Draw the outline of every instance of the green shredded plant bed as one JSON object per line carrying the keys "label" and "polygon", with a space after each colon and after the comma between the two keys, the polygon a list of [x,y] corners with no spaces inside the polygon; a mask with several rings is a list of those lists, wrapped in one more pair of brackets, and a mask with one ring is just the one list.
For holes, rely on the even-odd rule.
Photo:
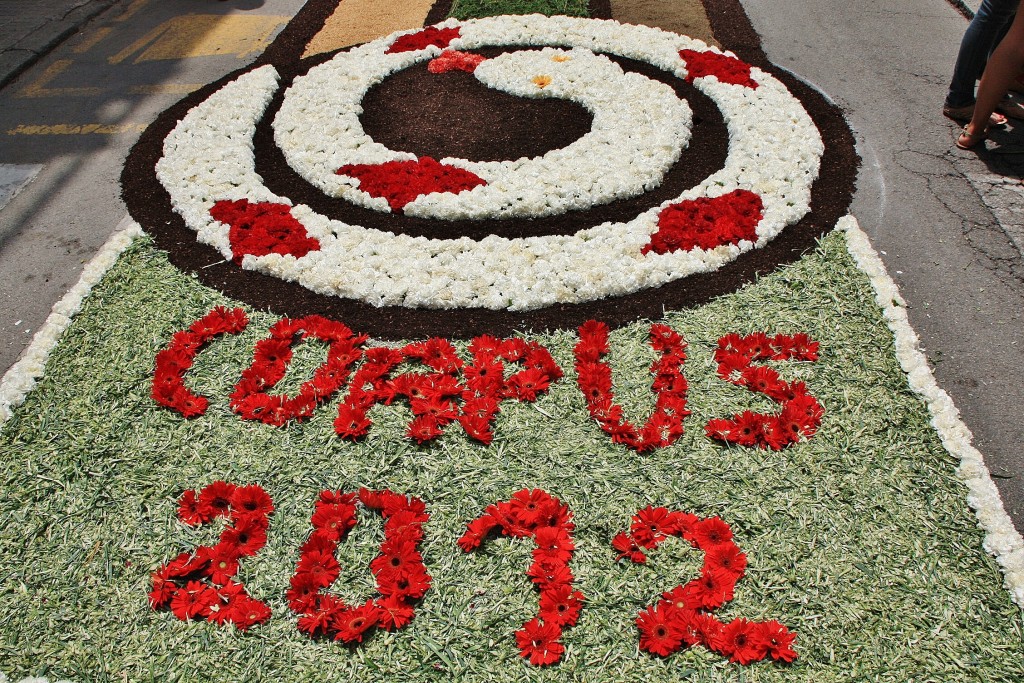
{"label": "green shredded plant bed", "polygon": [[[275,317],[252,311],[248,330],[210,345],[186,377],[189,387],[212,399],[207,415],[188,421],[149,399],[154,357],[172,335],[217,305],[235,305],[172,268],[145,240],[137,241],[96,288],[50,360],[47,374],[0,435],[0,557],[0,659],[9,675],[43,675],[81,680],[461,680],[1019,681],[1024,673],[1021,612],[1009,599],[994,561],[986,555],[952,458],[942,447],[921,401],[909,391],[867,280],[849,260],[842,233],[833,233],[813,256],[694,311],[668,313],[664,321],[687,338],[690,417],[677,444],[643,456],[614,444],[588,416],[572,370],[575,333],[529,336],[547,347],[567,375],[535,403],[504,402],[490,447],[470,441],[456,428],[425,448],[402,436],[411,413],[400,405],[374,407],[369,437],[357,444],[338,439],[332,427],[338,396],[306,422],[279,428],[241,420],[228,409],[227,396]],[[359,647],[312,640],[300,633],[284,598],[318,493],[324,489],[357,490],[360,486],[391,489],[423,498],[431,514],[422,551],[434,582],[409,626],[394,633],[377,632]],[[611,540],[647,504],[723,518],[750,563],[732,601],[716,612],[720,619],[778,620],[797,633],[797,662],[736,665],[699,646],[663,659],[638,651],[637,613],[670,589],[697,576],[700,553],[672,538],[643,566],[617,561]],[[264,551],[242,561],[241,580],[274,610],[269,622],[244,633],[203,622],[183,622],[146,604],[151,572],[181,552],[215,542],[220,527],[190,528],[175,520],[179,494],[218,480],[263,485],[276,503]],[[564,501],[575,513],[577,550],[570,564],[587,601],[578,625],[565,631],[566,656],[554,667],[531,667],[519,657],[512,634],[537,610],[537,595],[525,575],[532,545],[526,540],[493,539],[468,555],[455,544],[468,521],[521,488],[542,488]],[[712,353],[720,335],[757,332],[806,332],[822,344],[818,362],[775,364],[785,378],[804,380],[827,412],[814,438],[779,452],[718,445],[704,436],[702,424],[744,410],[771,410],[772,403],[717,378]],[[638,420],[652,409],[646,324],[638,323],[610,334],[616,398]],[[382,539],[380,517],[360,511],[360,523],[337,551],[343,574],[332,590],[349,603],[361,603],[375,594],[368,566]],[[281,388],[294,390],[323,357],[322,344],[296,345],[296,358]]]}

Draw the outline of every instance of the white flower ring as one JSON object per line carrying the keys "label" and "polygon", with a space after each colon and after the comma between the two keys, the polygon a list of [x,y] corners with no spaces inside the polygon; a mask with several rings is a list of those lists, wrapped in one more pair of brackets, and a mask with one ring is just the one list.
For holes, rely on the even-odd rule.
{"label": "white flower ring", "polygon": [[[536,158],[481,163],[447,157],[440,162],[470,171],[487,183],[463,193],[437,192],[421,196],[404,207],[405,215],[443,220],[546,216],[633,196],[660,185],[664,175],[678,159],[690,136],[691,111],[666,84],[624,70],[606,57],[581,48],[570,51],[548,48],[538,51],[515,51],[484,61],[472,72],[485,86],[521,97],[556,97],[576,101],[595,115],[591,132],[571,144]],[[357,181],[336,172],[347,164],[373,164],[416,159],[413,153],[393,151],[368,138],[359,121],[361,103],[369,87],[393,73],[436,53],[437,49],[381,54],[378,45],[342,54],[294,81],[274,122],[276,142],[291,167],[323,192],[369,208],[392,211],[386,200],[359,190]],[[543,186],[542,179],[557,180],[557,193]]]}
{"label": "white flower ring", "polygon": [[[359,189],[361,183],[337,173],[346,164],[382,164],[416,158],[373,142],[358,123],[359,97],[394,72],[441,56],[443,49],[469,51],[490,46],[521,46],[550,49],[510,52],[479,64],[477,77],[484,85],[518,95],[564,97],[580,103],[594,113],[593,131],[568,146],[536,158],[493,162],[442,159],[441,163],[478,174],[487,184],[464,192],[432,192],[405,205],[405,213],[442,220],[471,217],[546,216],[589,207],[649,190],[678,158],[690,135],[690,109],[662,84],[623,70],[602,55],[614,55],[645,62],[681,79],[687,78],[720,109],[729,133],[729,153],[723,167],[678,196],[623,222],[608,222],[565,235],[439,239],[391,233],[331,219],[268,189],[255,169],[252,135],[279,87],[277,70],[266,65],[236,78],[186,114],[166,138],[156,175],[168,192],[174,208],[203,243],[216,247],[228,260],[234,257],[228,226],[210,216],[216,202],[244,200],[289,205],[291,215],[320,247],[301,254],[244,255],[242,267],[301,284],[314,292],[384,306],[445,309],[468,308],[521,311],[628,294],[715,269],[768,242],[807,213],[825,145],[801,103],[773,76],[755,67],[748,68],[753,87],[690,72],[684,54],[720,54],[702,42],[649,27],[623,25],[613,21],[532,15],[443,22],[437,29],[459,29],[447,44],[389,53],[395,42],[417,31],[393,34],[337,55],[294,81],[274,122],[275,139],[292,168],[324,193],[382,211],[392,210],[386,200]],[[739,190],[755,194],[762,204],[755,238],[708,248],[649,251],[662,211],[680,202],[717,198]]]}

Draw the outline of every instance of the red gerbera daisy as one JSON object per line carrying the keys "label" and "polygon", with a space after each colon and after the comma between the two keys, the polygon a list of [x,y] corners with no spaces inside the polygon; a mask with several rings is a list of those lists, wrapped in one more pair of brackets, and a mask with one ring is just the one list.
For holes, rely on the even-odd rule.
{"label": "red gerbera daisy", "polygon": [[704,612],[696,612],[691,615],[689,621],[689,631],[692,637],[696,638],[703,645],[710,648],[719,636],[723,628],[723,624],[715,618],[712,614]]}
{"label": "red gerbera daisy", "polygon": [[419,444],[423,444],[437,438],[443,434],[441,422],[437,418],[432,415],[422,415],[413,419],[409,424],[406,433],[407,437],[414,440]]}
{"label": "red gerbera daisy", "polygon": [[230,509],[230,505],[231,499],[236,487],[232,484],[222,481],[216,481],[202,489],[199,495],[199,503],[203,513],[207,514],[211,518],[217,516],[228,516]]}
{"label": "red gerbera daisy", "polygon": [[551,622],[561,627],[574,626],[578,620],[585,598],[581,591],[574,591],[571,585],[565,584],[558,586],[554,586],[541,592],[540,599],[540,618],[547,622]]}
{"label": "red gerbera daisy", "polygon": [[344,537],[356,523],[354,507],[347,505],[318,504],[316,509],[311,519],[313,525],[324,537],[337,541]]}
{"label": "red gerbera daisy", "polygon": [[355,440],[366,435],[373,423],[367,418],[364,410],[352,406],[342,402],[338,410],[338,415],[334,422],[334,427],[336,432],[340,437]]}
{"label": "red gerbera daisy", "polygon": [[315,608],[318,603],[320,589],[325,587],[317,577],[307,572],[298,572],[290,578],[290,588],[286,593],[286,597],[292,610],[301,613],[307,613]]}
{"label": "red gerbera daisy", "polygon": [[255,556],[267,543],[266,524],[263,518],[255,518],[249,517],[240,519],[231,526],[224,529],[221,538],[221,543],[235,546],[240,556]]}
{"label": "red gerbera daisy", "polygon": [[508,393],[519,400],[530,402],[535,401],[540,393],[547,391],[550,386],[550,377],[540,369],[528,369],[511,376],[506,384]]}
{"label": "red gerbera daisy", "polygon": [[725,625],[718,637],[712,644],[713,649],[720,653],[729,657],[731,661],[744,665],[763,659],[767,656],[768,647],[762,636],[763,631],[758,624],[742,618],[738,618]]}
{"label": "red gerbera daisy", "polygon": [[331,585],[338,577],[340,573],[340,566],[334,556],[333,552],[318,551],[301,554],[296,570],[297,574],[302,573],[309,574],[314,582],[320,586],[325,587]]}
{"label": "red gerbera daisy", "polygon": [[414,608],[398,595],[389,595],[375,601],[378,608],[379,627],[387,631],[399,629],[410,623],[414,616]]}
{"label": "red gerbera daisy", "polygon": [[660,610],[657,606],[653,606],[640,613],[635,622],[641,632],[640,649],[665,657],[681,648],[684,635],[674,622],[667,618],[667,610]]}
{"label": "red gerbera daisy", "polygon": [[664,506],[655,508],[649,505],[636,513],[630,530],[633,538],[640,546],[651,548],[659,542],[676,531],[675,519]]}
{"label": "red gerbera daisy", "polygon": [[258,485],[237,487],[230,502],[233,517],[237,519],[243,516],[269,516],[274,510],[272,499],[262,487]]}
{"label": "red gerbera daisy", "polygon": [[237,572],[239,568],[239,549],[234,545],[222,542],[212,547],[203,547],[197,554],[210,563],[206,571],[212,581],[219,585],[225,585]]}
{"label": "red gerbera daisy", "polygon": [[523,489],[513,494],[509,503],[510,516],[520,524],[526,527],[534,527],[549,519],[555,504],[551,495],[540,489]]}
{"label": "red gerbera daisy", "polygon": [[211,604],[203,614],[206,619],[218,625],[224,625],[232,620],[233,612],[241,598],[247,597],[243,585],[228,580],[224,586],[216,590],[218,599],[215,603]]}
{"label": "red gerbera daisy", "polygon": [[242,595],[234,604],[231,610],[231,614],[230,619],[239,630],[246,630],[255,625],[264,623],[271,617],[271,611],[267,605],[260,601]]}
{"label": "red gerbera daisy", "polygon": [[564,563],[557,562],[535,561],[528,570],[527,574],[535,584],[543,590],[554,587],[564,585],[569,585],[573,583],[574,577],[568,566]]}
{"label": "red gerbera daisy", "polygon": [[733,534],[728,524],[718,517],[712,517],[700,521],[693,525],[691,533],[693,539],[701,549],[706,551],[717,545],[732,541]]}
{"label": "red gerbera daisy", "polygon": [[166,577],[183,579],[184,578],[195,578],[194,575],[205,570],[207,566],[207,560],[199,555],[199,553],[194,555],[186,552],[180,554],[171,561],[165,566],[163,571]]}
{"label": "red gerbera daisy", "polygon": [[377,577],[378,590],[382,595],[398,597],[404,599],[419,599],[429,590],[432,581],[422,564],[412,566],[403,573],[391,571],[383,571]]}
{"label": "red gerbera daisy", "polygon": [[701,577],[686,584],[683,589],[685,597],[686,606],[693,609],[713,609],[721,606],[733,598],[735,579],[730,575],[722,571],[705,566],[702,571]]}
{"label": "red gerbera daisy", "polygon": [[406,573],[422,562],[422,556],[418,553],[414,542],[396,542],[388,538],[381,546],[381,554],[370,562],[371,569],[375,575],[379,574],[383,571],[393,572],[401,575]]}
{"label": "red gerbera daisy", "polygon": [[334,615],[331,622],[331,629],[338,631],[334,639],[346,642],[362,642],[364,634],[378,623],[378,609],[372,601],[367,601],[364,605],[342,611]]}
{"label": "red gerbera daisy", "polygon": [[758,624],[761,639],[764,643],[768,654],[771,658],[777,661],[792,662],[798,657],[797,653],[792,649],[792,645],[796,638],[796,634],[791,632],[780,622],[773,620]]}
{"label": "red gerbera daisy", "polygon": [[679,585],[671,591],[662,593],[663,601],[669,604],[675,609],[680,611],[690,609],[696,609],[690,604],[684,585]]}
{"label": "red gerbera daisy", "polygon": [[385,537],[406,542],[418,543],[423,537],[422,525],[430,517],[410,510],[402,510],[388,517],[384,527]]}
{"label": "red gerbera daisy", "polygon": [[300,547],[300,554],[304,554],[318,551],[332,553],[336,550],[337,545],[337,541],[329,537],[329,535],[319,530],[315,530],[310,536]]}
{"label": "red gerbera daisy", "polygon": [[564,646],[558,642],[561,635],[561,630],[556,624],[542,622],[535,618],[525,623],[522,628],[515,633],[517,644],[521,651],[521,656],[529,660],[532,665],[545,665],[557,663],[564,652]]}
{"label": "red gerbera daisy", "polygon": [[200,504],[199,500],[194,490],[189,489],[185,491],[179,499],[178,514],[179,519],[184,523],[191,526],[198,526],[207,523],[211,519],[204,513],[204,509]]}
{"label": "red gerbera daisy", "polygon": [[613,539],[612,546],[620,552],[616,559],[617,561],[627,557],[633,562],[638,564],[645,563],[647,558],[645,554],[640,548],[632,536],[620,531]]}
{"label": "red gerbera daisy", "polygon": [[571,535],[565,529],[558,527],[539,527],[534,535],[538,547],[533,552],[534,560],[544,560],[565,563],[569,561],[575,548]]}
{"label": "red gerbera daisy", "polygon": [[179,587],[170,577],[165,568],[164,568],[152,574],[152,581],[153,589],[149,594],[149,601],[152,608],[157,609],[168,606],[172,597]]}
{"label": "red gerbera daisy", "polygon": [[194,619],[208,609],[212,605],[220,600],[213,588],[200,581],[189,581],[185,586],[177,589],[172,596],[170,603],[171,610],[178,619],[185,620]]}
{"label": "red gerbera daisy", "polygon": [[746,556],[735,543],[728,541],[712,547],[706,553],[705,562],[710,568],[721,570],[737,579],[744,575],[747,562]]}
{"label": "red gerbera daisy", "polygon": [[499,521],[489,514],[485,514],[469,523],[467,526],[467,531],[459,538],[457,542],[460,548],[465,552],[469,552],[478,547],[484,538],[493,530],[500,526]]}

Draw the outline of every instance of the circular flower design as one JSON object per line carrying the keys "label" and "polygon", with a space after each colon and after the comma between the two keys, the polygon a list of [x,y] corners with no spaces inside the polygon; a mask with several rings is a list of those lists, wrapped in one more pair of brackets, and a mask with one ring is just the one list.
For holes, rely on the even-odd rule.
{"label": "circular flower design", "polygon": [[[172,206],[198,239],[245,268],[298,284],[315,293],[376,306],[523,311],[627,295],[714,270],[767,243],[810,211],[811,186],[818,174],[824,148],[820,135],[800,102],[773,76],[693,39],[650,28],[607,21],[533,15],[446,22],[435,27],[389,36],[338,54],[293,81],[273,121],[273,138],[291,169],[327,197],[379,213],[437,222],[565,218],[597,206],[653,191],[692,141],[692,110],[672,87],[621,67],[622,59],[644,64],[692,85],[720,111],[729,135],[725,165],[675,195],[624,219],[608,220],[563,234],[468,236],[444,239],[357,224],[273,191],[256,170],[253,138],[280,86],[278,70],[268,64],[237,77],[186,114],[165,139],[156,175],[170,196]],[[590,131],[570,144],[531,158],[490,161],[428,157],[391,149],[368,136],[360,123],[361,102],[369,89],[406,69],[424,66],[439,78],[451,71],[470,72],[483,86],[523,98],[562,98],[584,107],[594,117]]]}
{"label": "circular flower design", "polygon": [[[467,191],[424,192],[401,207],[406,215],[445,220],[550,215],[639,194],[661,183],[664,173],[676,162],[690,135],[691,109],[665,84],[625,70],[606,57],[581,48],[568,50],[545,48],[540,50],[510,51],[467,67],[464,56],[459,65],[487,87],[525,98],[560,98],[575,101],[595,115],[591,131],[571,144],[538,157],[494,162],[475,162],[462,159],[441,159],[452,171],[466,170],[481,181]],[[416,154],[394,151],[368,138],[359,120],[362,100],[372,84],[435,53],[437,47],[411,52],[392,53],[371,49],[343,53],[300,78],[289,89],[274,124],[277,142],[291,166],[325,193],[382,211],[395,210],[380,194],[366,191],[366,180],[353,175],[350,167],[418,162]],[[466,53],[446,50],[429,63],[446,65]]]}

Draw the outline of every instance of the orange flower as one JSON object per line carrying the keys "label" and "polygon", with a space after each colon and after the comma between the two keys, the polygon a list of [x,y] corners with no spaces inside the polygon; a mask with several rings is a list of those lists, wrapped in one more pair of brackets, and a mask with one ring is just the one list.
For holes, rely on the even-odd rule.
{"label": "orange flower", "polygon": [[532,82],[542,89],[546,87],[551,84],[552,80],[551,76],[545,75],[538,75],[532,79]]}

